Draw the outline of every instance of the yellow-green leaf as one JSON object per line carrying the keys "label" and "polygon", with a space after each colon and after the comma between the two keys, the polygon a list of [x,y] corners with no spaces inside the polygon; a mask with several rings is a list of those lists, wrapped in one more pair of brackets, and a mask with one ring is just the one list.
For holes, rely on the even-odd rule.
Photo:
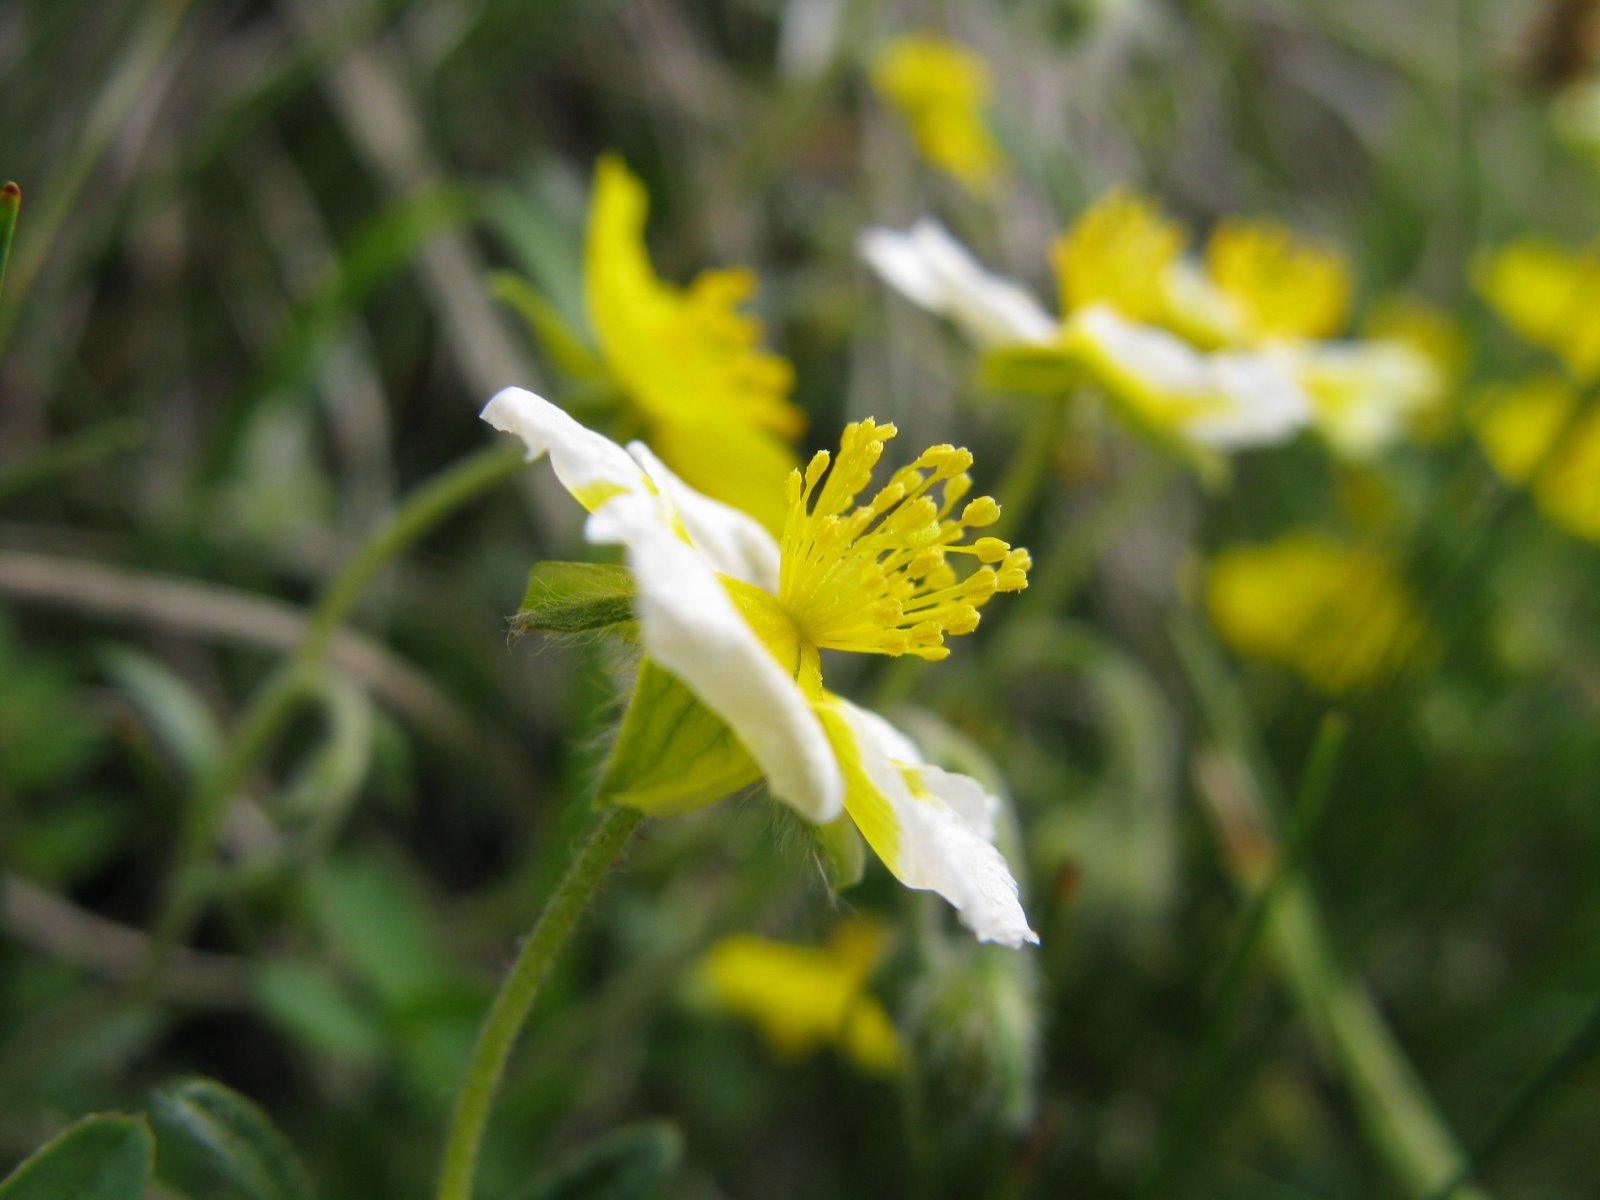
{"label": "yellow-green leaf", "polygon": [[1071,395],[1086,381],[1083,370],[1066,352],[1056,347],[1019,345],[990,350],[981,357],[978,370],[980,383],[987,390],[1022,395],[1063,397]]}
{"label": "yellow-green leaf", "polygon": [[614,746],[608,758],[599,790],[599,802],[630,806],[654,815],[667,815],[692,810],[722,798],[760,779],[760,770],[727,725],[700,702],[679,680],[647,658],[640,663],[637,681]]}

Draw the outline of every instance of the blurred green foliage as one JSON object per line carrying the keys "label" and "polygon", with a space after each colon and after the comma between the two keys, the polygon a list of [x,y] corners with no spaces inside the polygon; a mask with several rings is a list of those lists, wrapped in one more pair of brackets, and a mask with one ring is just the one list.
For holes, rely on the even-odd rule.
{"label": "blurred green foliage", "polygon": [[[969,1196],[1417,1197],[1435,1128],[1470,1155],[1481,1194],[1560,1198],[1592,1193],[1600,1083],[1590,1015],[1600,995],[1600,558],[1493,473],[1464,427],[1477,389],[1545,362],[1496,323],[1467,282],[1481,250],[1525,231],[1592,240],[1598,178],[1550,119],[1551,83],[1535,52],[1573,5],[1473,0],[999,0],[986,4],[747,0],[18,0],[0,9],[0,173],[27,190],[0,305],[0,1165],[0,1198],[428,1196],[452,1092],[494,983],[580,835],[620,702],[617,651],[594,633],[627,597],[604,575],[538,575],[543,617],[517,616],[533,564],[588,555],[541,473],[491,479],[384,562],[205,836],[193,936],[151,953],[188,817],[340,569],[408,495],[490,440],[476,410],[509,382],[585,405],[581,247],[585,184],[597,154],[617,149],[650,186],[656,264],[677,281],[708,265],[752,264],[771,345],[795,362],[810,451],[863,414],[900,423],[905,445],[970,444],[981,488],[1030,460],[1042,497],[1010,537],[1036,553],[1033,587],[940,665],[840,661],[829,685],[882,703],[942,761],[992,782],[1016,807],[1006,846],[1043,945],[1022,955],[969,944],[879,870],[831,898],[810,836],[772,806],[736,800],[648,828],[541,997],[496,1111],[481,1173],[484,1197]],[[1047,241],[1102,189],[1126,181],[1203,228],[1229,213],[1271,215],[1342,245],[1353,261],[1362,305],[1404,293],[1446,309],[1471,350],[1440,428],[1366,467],[1338,463],[1310,441],[1237,457],[1227,484],[1206,487],[1151,449],[1035,394],[1062,387],[1050,363],[976,356],[870,280],[852,250],[859,229],[935,212],[991,261],[1044,289]],[[1229,659],[1203,627],[1197,568],[1215,549],[1310,525],[1390,551],[1426,612],[1433,652],[1382,687],[1332,703],[1277,666]],[[890,914],[900,932],[874,984],[914,1048],[914,1068],[886,1083],[829,1056],[782,1062],[683,983],[704,948],[733,930],[819,943],[845,907]],[[988,60],[998,82],[991,117],[1013,172],[993,205],[928,171],[865,80],[872,48],[905,29],[943,30]],[[1294,801],[1332,709],[1347,722],[1318,820],[1297,825]]]}

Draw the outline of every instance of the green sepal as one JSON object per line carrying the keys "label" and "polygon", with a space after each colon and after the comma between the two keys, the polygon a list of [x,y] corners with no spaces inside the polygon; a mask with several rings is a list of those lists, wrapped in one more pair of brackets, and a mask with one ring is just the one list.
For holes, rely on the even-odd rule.
{"label": "green sepal", "polygon": [[813,836],[819,863],[828,886],[832,892],[844,891],[858,884],[864,874],[865,858],[864,842],[853,821],[848,815],[841,814],[837,819],[824,824],[803,823]]}
{"label": "green sepal", "polygon": [[82,1119],[39,1149],[0,1183],[0,1200],[138,1200],[143,1194],[153,1166],[153,1139],[144,1119],[117,1114],[97,1114]]}
{"label": "green sepal", "polygon": [[1084,369],[1063,348],[1052,346],[1014,345],[986,351],[979,359],[978,380],[986,390],[1029,396],[1068,397],[1081,388],[1086,379]]}
{"label": "green sepal", "polygon": [[677,678],[647,658],[640,661],[637,679],[615,743],[607,759],[598,791],[598,803],[626,805],[656,816],[678,814],[708,805],[760,779],[761,771],[728,726],[697,699]]}
{"label": "green sepal", "polygon": [[598,355],[581,332],[573,328],[551,303],[523,278],[508,271],[493,271],[485,279],[491,297],[513,308],[526,324],[532,336],[558,370],[576,380],[594,379],[605,375],[605,368]]}
{"label": "green sepal", "polygon": [[514,622],[517,632],[579,633],[633,621],[635,584],[631,573],[623,566],[565,562],[542,562],[530,569],[525,595]]}

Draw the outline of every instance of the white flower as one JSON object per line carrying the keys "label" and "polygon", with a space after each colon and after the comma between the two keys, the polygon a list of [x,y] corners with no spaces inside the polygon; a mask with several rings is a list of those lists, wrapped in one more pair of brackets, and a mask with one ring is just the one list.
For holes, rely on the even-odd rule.
{"label": "white flower", "polygon": [[1405,435],[1412,419],[1443,401],[1446,388],[1444,373],[1419,350],[1396,339],[1379,338],[1365,341],[1287,342],[1268,346],[1265,351],[1291,373],[1311,399],[1318,431],[1341,456],[1356,460],[1370,459]]}
{"label": "white flower", "polygon": [[858,251],[882,278],[915,304],[951,319],[980,346],[985,348],[1019,344],[1048,345],[1058,337],[1059,325],[1023,286],[989,272],[937,222],[924,217],[907,232],[878,228],[865,230],[858,239]]}
{"label": "white flower", "polygon": [[[866,506],[853,506],[894,427],[866,421],[847,428],[837,460],[821,453],[789,482],[789,521],[781,545],[751,518],[688,488],[639,443],[624,450],[534,394],[513,387],[494,396],[482,414],[492,426],[523,438],[532,460],[548,455],[560,481],[590,512],[585,534],[591,542],[622,545],[634,582],[644,655],[672,674],[730,729],[767,779],[771,792],[812,822],[827,822],[846,812],[884,863],[909,887],[936,891],[955,906],[962,920],[979,938],[1013,946],[1036,940],[1019,903],[1017,885],[993,841],[996,801],[971,780],[927,765],[893,726],[822,688],[820,648],[943,658],[943,638],[976,628],[979,608],[997,592],[1025,587],[1028,555],[989,536],[963,542],[965,531],[992,523],[999,510],[987,497],[969,502],[952,516],[967,492],[969,453],[936,446],[899,471]],[[984,563],[961,580],[947,560],[961,555]]]}
{"label": "white flower", "polygon": [[[1085,369],[1142,424],[1212,447],[1228,449],[1286,441],[1310,420],[1311,404],[1300,384],[1279,360],[1254,350],[1203,352],[1159,326],[1128,320],[1106,305],[1095,302],[1075,310],[1064,322],[1051,317],[1021,285],[988,272],[936,222],[924,219],[905,232],[874,228],[863,233],[857,245],[862,256],[891,285],[913,303],[952,320],[978,345],[990,351],[1022,346],[1055,347]],[[1188,292],[1201,288],[1198,281],[1179,271],[1173,277],[1188,280]]]}

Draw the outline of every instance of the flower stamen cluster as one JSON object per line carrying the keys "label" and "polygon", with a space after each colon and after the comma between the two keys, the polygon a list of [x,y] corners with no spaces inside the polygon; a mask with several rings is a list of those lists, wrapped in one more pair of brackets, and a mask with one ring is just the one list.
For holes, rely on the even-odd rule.
{"label": "flower stamen cluster", "polygon": [[[948,656],[944,636],[970,633],[979,626],[979,610],[995,593],[1025,589],[1031,561],[1028,552],[989,535],[964,542],[966,532],[991,526],[1000,516],[999,504],[986,495],[962,504],[971,488],[971,452],[948,445],[933,446],[895,474],[866,504],[856,504],[896,427],[869,419],[846,426],[836,461],[827,451],[817,452],[803,472],[793,471],[787,485],[788,516],[782,538],[778,599],[808,642],[821,648],[891,655],[914,654],[931,662]],[[947,559],[952,555],[970,555],[983,565],[962,579]]]}

